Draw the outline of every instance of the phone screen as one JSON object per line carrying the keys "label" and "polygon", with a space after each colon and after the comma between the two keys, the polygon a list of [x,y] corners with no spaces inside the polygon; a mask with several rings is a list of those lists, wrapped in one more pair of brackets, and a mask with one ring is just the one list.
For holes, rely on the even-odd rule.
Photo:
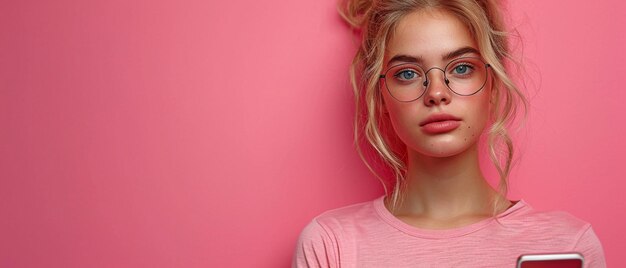
{"label": "phone screen", "polygon": [[582,260],[576,259],[569,259],[565,260],[545,260],[525,261],[521,262],[520,268],[583,268]]}
{"label": "phone screen", "polygon": [[573,252],[571,253],[563,253],[541,254],[533,254],[521,255],[518,259],[518,268],[583,268],[584,257],[579,253]]}

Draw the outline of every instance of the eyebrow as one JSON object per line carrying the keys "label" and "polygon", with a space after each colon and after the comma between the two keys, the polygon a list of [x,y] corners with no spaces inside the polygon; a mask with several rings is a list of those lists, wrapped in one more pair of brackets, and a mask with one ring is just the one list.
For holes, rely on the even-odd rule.
{"label": "eyebrow", "polygon": [[[480,55],[478,50],[472,47],[467,46],[455,50],[444,55],[442,58],[445,61],[453,59],[466,54],[475,54]],[[387,64],[389,65],[393,62],[400,62],[413,63],[422,64],[424,60],[423,57],[400,54],[393,57],[389,60]]]}

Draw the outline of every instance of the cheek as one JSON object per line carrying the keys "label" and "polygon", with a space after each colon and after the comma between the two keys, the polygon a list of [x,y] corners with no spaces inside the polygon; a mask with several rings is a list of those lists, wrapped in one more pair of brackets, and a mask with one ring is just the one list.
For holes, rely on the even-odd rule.
{"label": "cheek", "polygon": [[416,111],[416,105],[411,103],[400,103],[390,98],[393,98],[387,94],[383,94],[385,102],[384,106],[387,113],[392,126],[396,134],[403,140],[410,135],[410,131],[411,126],[415,124],[416,116],[415,116],[418,111]]}
{"label": "cheek", "polygon": [[477,115],[474,120],[467,120],[460,130],[461,137],[463,137],[463,142],[471,143],[475,143],[478,138],[482,135],[486,129],[488,121],[486,118],[481,115]]}
{"label": "cheek", "polygon": [[472,142],[484,132],[488,130],[486,129],[489,125],[489,121],[491,110],[491,101],[490,103],[491,95],[489,94],[483,94],[483,96],[473,96],[478,98],[474,100],[477,102],[466,110],[469,111],[468,115],[466,122],[461,130],[464,137],[464,141]]}

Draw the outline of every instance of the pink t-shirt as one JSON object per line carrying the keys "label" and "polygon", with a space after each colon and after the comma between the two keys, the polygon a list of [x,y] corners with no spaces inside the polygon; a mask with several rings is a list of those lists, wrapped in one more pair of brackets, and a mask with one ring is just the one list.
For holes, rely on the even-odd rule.
{"label": "pink t-shirt", "polygon": [[495,218],[489,219],[459,228],[443,230],[434,230],[420,229],[407,224],[394,217],[386,208],[381,197],[376,200],[329,211],[315,218],[301,233],[293,261],[293,267],[515,267],[517,259],[521,254],[580,252],[585,260],[585,267],[606,267],[603,250],[600,242],[589,224],[563,212],[538,212],[521,200]]}

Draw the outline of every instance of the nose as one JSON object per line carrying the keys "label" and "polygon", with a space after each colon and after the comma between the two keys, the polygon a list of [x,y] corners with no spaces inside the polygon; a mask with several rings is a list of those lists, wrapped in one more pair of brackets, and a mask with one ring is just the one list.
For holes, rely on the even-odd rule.
{"label": "nose", "polygon": [[[451,93],[447,85],[447,80],[444,74],[444,70],[434,67],[427,71],[425,75],[427,79],[424,83],[425,88],[425,92],[423,100],[425,105],[429,107],[431,106],[443,104],[449,104],[451,100]],[[433,69],[440,70],[441,74],[440,75],[438,71],[433,73],[432,78],[428,78],[428,73]]]}

